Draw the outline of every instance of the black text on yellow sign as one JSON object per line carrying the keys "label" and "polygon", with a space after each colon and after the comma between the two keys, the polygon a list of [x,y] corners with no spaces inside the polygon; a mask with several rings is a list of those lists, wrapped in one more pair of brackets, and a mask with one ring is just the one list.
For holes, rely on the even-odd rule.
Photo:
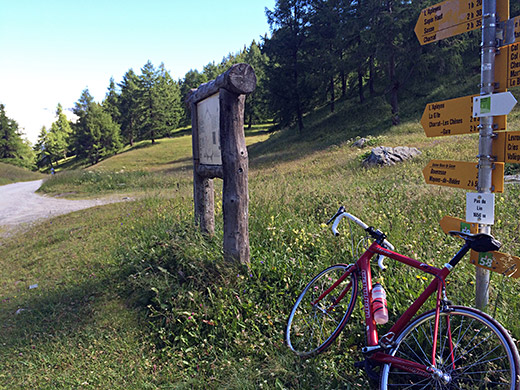
{"label": "black text on yellow sign", "polygon": [[[482,24],[482,0],[469,0],[465,1],[457,0],[447,0],[422,10],[416,24],[414,31],[421,45],[431,43],[469,31],[481,28]],[[497,0],[497,13],[501,20],[505,20],[509,19],[509,0]]]}
{"label": "black text on yellow sign", "polygon": [[497,91],[505,91],[509,88],[520,86],[520,43],[516,43],[500,48],[500,54],[496,55],[495,70],[495,78],[498,84],[498,88]]}
{"label": "black text on yellow sign", "polygon": [[520,163],[520,131],[508,131],[506,132],[498,132],[493,140],[493,155],[496,159],[496,161],[508,163]]}
{"label": "black text on yellow sign", "polygon": [[[425,132],[426,136],[431,137],[478,133],[479,129],[480,119],[473,117],[473,97],[477,95],[473,95],[431,103],[426,106],[421,119],[421,124]],[[504,115],[494,117],[495,130],[506,130],[507,126],[507,117]]]}
{"label": "black text on yellow sign", "polygon": [[[478,184],[478,168],[476,162],[466,162],[446,160],[431,160],[422,172],[425,179],[426,183],[465,189],[475,190]],[[494,166],[492,177],[493,192],[500,193],[504,191],[504,163],[496,162]]]}

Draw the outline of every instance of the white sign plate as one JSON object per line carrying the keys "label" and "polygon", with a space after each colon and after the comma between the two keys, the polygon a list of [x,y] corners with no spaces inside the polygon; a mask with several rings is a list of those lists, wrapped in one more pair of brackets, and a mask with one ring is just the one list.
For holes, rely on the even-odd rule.
{"label": "white sign plate", "polygon": [[219,97],[218,93],[205,99],[197,104],[197,118],[199,145],[199,161],[201,164],[214,165],[222,165],[221,154],[219,123],[220,119],[219,112]]}
{"label": "white sign plate", "polygon": [[503,92],[494,94],[479,96],[473,98],[473,117],[486,117],[493,116],[508,115],[512,108],[516,105],[517,101],[511,93],[512,92]]}
{"label": "white sign plate", "polygon": [[466,204],[466,221],[470,223],[478,223],[488,225],[494,225],[494,219],[495,194],[491,193],[490,194],[478,193],[467,193],[466,196],[467,201]]}

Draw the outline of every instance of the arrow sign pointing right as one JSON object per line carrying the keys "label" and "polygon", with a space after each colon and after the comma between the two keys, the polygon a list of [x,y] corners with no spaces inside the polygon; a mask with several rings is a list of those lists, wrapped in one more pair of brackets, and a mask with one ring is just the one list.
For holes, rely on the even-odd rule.
{"label": "arrow sign pointing right", "polygon": [[507,115],[518,102],[510,92],[503,92],[494,94],[479,96],[473,98],[473,117],[487,117],[492,116]]}

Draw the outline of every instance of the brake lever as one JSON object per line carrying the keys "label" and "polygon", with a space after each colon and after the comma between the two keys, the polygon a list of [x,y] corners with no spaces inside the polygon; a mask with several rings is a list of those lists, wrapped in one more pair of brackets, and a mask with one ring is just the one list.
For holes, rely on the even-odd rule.
{"label": "brake lever", "polygon": [[344,206],[341,206],[338,210],[336,214],[325,223],[328,225],[334,221],[338,216],[342,214],[345,210]]}

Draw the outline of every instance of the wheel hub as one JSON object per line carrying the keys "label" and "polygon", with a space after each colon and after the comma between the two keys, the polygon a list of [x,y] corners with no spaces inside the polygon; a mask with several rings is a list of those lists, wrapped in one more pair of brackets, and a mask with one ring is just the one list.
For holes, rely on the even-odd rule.
{"label": "wheel hub", "polygon": [[432,377],[437,381],[445,385],[449,384],[452,380],[452,378],[450,374],[446,373],[445,372],[434,367],[431,367],[432,373]]}

